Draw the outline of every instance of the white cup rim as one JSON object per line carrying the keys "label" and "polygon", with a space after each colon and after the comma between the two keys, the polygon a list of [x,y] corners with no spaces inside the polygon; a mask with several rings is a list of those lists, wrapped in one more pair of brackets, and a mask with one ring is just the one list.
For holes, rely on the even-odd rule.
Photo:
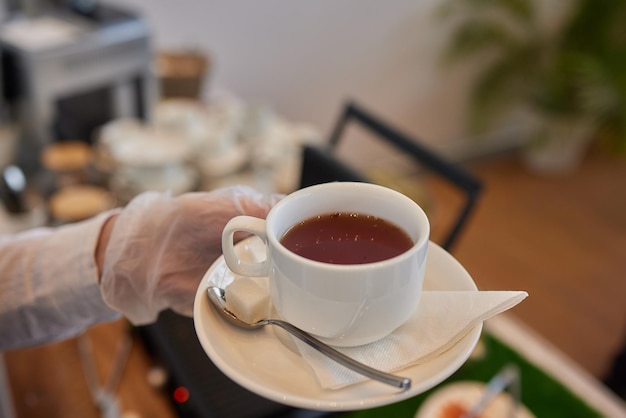
{"label": "white cup rim", "polygon": [[338,271],[344,270],[357,271],[370,271],[385,268],[390,264],[394,264],[411,257],[423,247],[429,241],[430,231],[430,224],[427,216],[422,208],[414,201],[405,195],[397,191],[384,186],[370,183],[360,182],[332,182],[307,187],[296,191],[287,196],[285,199],[295,200],[300,197],[308,195],[315,192],[320,189],[335,188],[365,189],[389,194],[415,209],[415,214],[418,218],[418,223],[425,229],[419,236],[411,248],[402,253],[390,258],[384,260],[360,264],[336,264],[323,262],[309,259],[293,252],[288,249],[280,242],[280,238],[271,232],[271,226],[278,212],[280,212],[282,205],[279,204],[271,209],[266,218],[268,223],[267,232],[268,244],[285,256],[297,261],[300,264],[307,265],[319,270]]}

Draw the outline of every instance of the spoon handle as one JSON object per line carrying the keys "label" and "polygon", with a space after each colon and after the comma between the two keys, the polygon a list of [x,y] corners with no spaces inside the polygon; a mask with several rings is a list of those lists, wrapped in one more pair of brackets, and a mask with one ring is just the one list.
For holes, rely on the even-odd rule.
{"label": "spoon handle", "polygon": [[360,374],[381,382],[406,390],[410,388],[411,384],[411,379],[398,376],[375,369],[357,361],[345,355],[291,324],[282,320],[268,319],[267,323],[279,326],[319,352],[336,361],[342,365]]}

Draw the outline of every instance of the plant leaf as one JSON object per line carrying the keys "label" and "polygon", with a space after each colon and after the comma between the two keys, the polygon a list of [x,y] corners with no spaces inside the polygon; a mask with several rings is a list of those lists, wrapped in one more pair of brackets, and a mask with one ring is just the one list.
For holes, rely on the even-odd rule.
{"label": "plant leaf", "polygon": [[478,54],[509,54],[512,49],[513,51],[524,48],[524,44],[528,43],[529,39],[521,39],[501,23],[485,20],[470,20],[461,24],[453,34],[444,58],[444,63],[449,65]]}
{"label": "plant leaf", "polygon": [[535,17],[535,12],[532,2],[525,0],[451,0],[443,3],[437,10],[438,14],[441,18],[446,19],[456,16],[466,16],[470,15],[479,16],[487,12],[495,11],[504,15],[524,25],[528,25],[533,24]]}

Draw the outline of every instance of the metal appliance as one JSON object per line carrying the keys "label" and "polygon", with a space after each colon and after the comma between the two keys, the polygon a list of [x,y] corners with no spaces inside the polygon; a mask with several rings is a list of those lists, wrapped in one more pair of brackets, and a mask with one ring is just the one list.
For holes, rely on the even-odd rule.
{"label": "metal appliance", "polygon": [[[19,159],[36,159],[41,149],[56,139],[75,139],[91,141],[91,135],[98,126],[114,118],[132,116],[147,118],[151,106],[157,96],[157,82],[153,72],[150,29],[144,20],[137,13],[94,1],[60,1],[38,2],[35,8],[30,0],[21,3],[31,6],[21,8],[9,5],[4,12],[5,18],[1,25],[0,44],[2,55],[2,85],[5,113],[20,129]],[[20,161],[27,166],[29,162]]]}

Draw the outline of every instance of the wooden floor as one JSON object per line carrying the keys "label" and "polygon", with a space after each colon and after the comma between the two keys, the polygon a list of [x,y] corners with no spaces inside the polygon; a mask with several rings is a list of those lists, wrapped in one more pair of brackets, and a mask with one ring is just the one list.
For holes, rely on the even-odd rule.
{"label": "wooden floor", "polygon": [[487,164],[478,163],[473,166],[475,173],[484,179],[486,187],[478,209],[454,254],[470,272],[481,289],[519,289],[528,291],[529,297],[513,311],[517,316],[558,347],[599,379],[606,374],[616,350],[626,342],[626,161],[593,153],[575,173],[566,177],[546,178],[531,174],[514,159],[495,160]]}
{"label": "wooden floor", "polygon": [[[474,278],[480,289],[518,289],[528,291],[530,296],[512,312],[599,379],[608,371],[613,354],[626,338],[626,161],[593,152],[576,173],[562,177],[544,177],[529,173],[514,156],[501,156],[471,163],[467,166],[485,182],[485,189],[477,210],[453,252]],[[78,356],[77,341],[73,339],[60,343],[9,352],[5,356],[18,418],[78,417],[87,418],[99,416],[91,400]],[[175,416],[163,395],[147,383],[147,376],[152,364],[138,342],[134,347],[117,393],[124,411],[134,413],[133,417],[167,418]],[[124,320],[96,327],[88,332],[101,378],[105,379],[111,368],[117,342],[128,329]],[[444,185],[436,182],[428,188],[434,197],[433,218],[435,240],[438,226],[450,214],[455,202],[454,194]]]}

